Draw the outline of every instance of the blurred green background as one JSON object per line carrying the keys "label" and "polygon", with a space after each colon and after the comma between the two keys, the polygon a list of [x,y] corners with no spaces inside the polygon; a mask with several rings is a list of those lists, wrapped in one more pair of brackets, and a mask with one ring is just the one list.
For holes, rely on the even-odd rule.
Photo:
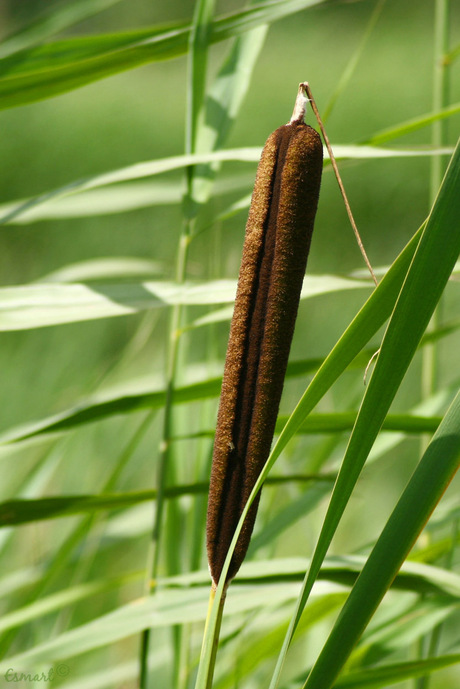
{"label": "blurred green background", "polygon": [[[0,203],[26,198],[79,179],[143,161],[184,153],[187,61],[182,57],[138,68],[48,100],[0,112]],[[1,379],[0,392],[0,431],[64,409],[93,393],[132,379],[133,388],[163,383],[169,313],[164,309],[144,314],[0,334]],[[247,95],[225,147],[261,146],[272,130],[289,120],[299,80],[309,80],[321,112],[325,107],[365,31],[375,4],[364,0],[356,2],[328,2],[272,24]],[[379,131],[432,111],[433,45],[433,1],[388,0],[348,86],[338,100],[326,126],[332,145],[364,142]],[[2,286],[30,284],[67,265],[103,257],[146,257],[158,263],[154,278],[174,279],[176,251],[183,221],[180,202],[159,204],[130,212],[2,226],[1,232],[0,271]],[[426,217],[430,207],[430,158],[396,158],[344,161],[340,166],[351,205],[371,262],[376,267],[390,264]],[[225,163],[217,179],[218,193],[198,221],[203,231],[191,246],[188,276],[195,279],[237,276],[247,211],[207,228],[210,219],[252,189],[256,163]],[[55,447],[57,468],[43,484],[44,494],[97,493],[139,420],[125,415],[79,431]],[[336,542],[337,551],[362,547],[377,534],[418,456],[418,441],[408,440],[398,457],[366,475],[355,500],[358,508],[347,517]],[[344,275],[364,267],[329,167],[324,174],[308,272]],[[368,294],[359,290],[318,297],[301,304],[291,358],[325,357]],[[192,19],[192,2],[125,0],[78,24],[58,37],[114,32]],[[211,346],[203,329],[192,333],[185,338],[183,382],[221,372],[229,322],[217,325]],[[51,547],[65,537],[67,521],[23,528],[4,558],[6,570],[45,560]],[[151,488],[162,424],[157,416],[117,486],[122,490]],[[2,498],[14,496],[46,449],[40,444],[9,453],[3,465]],[[131,542],[128,551],[101,554],[93,566],[99,577],[116,569],[143,569],[148,534]],[[0,0],[1,29],[4,37],[44,10],[42,0]],[[356,408],[362,389],[362,376],[345,374],[323,407]],[[458,333],[441,344],[439,384],[445,386],[458,376]],[[420,361],[416,362],[397,399],[395,409],[417,403],[420,391]],[[216,406],[213,400],[203,413],[196,406],[178,410],[177,426],[204,417],[209,428]],[[289,413],[306,385],[304,379],[287,383],[281,411]],[[395,147],[430,145],[431,131],[429,126],[395,141]],[[211,47],[209,82],[217,71],[228,46],[224,42]],[[452,3],[451,46],[460,42],[460,3]],[[449,99],[452,104],[460,101],[460,72],[453,62]],[[312,462],[325,450],[312,439],[302,438],[295,447],[311,452]],[[458,286],[450,286],[445,301],[446,318],[458,308]],[[156,179],[183,191],[183,173],[169,173]],[[459,115],[449,119],[447,146],[456,144]],[[292,553],[297,537],[288,533],[279,555]],[[235,2],[219,2],[217,14],[228,13],[242,6]],[[81,608],[74,621],[90,620],[99,610]],[[30,633],[30,639],[47,638],[47,625]],[[273,502],[268,488],[261,510],[267,512]],[[346,441],[343,437],[332,454],[338,460]],[[127,601],[141,591],[135,585],[124,594]],[[134,639],[122,652],[128,658],[137,644]],[[101,602],[101,611],[109,609],[115,597]],[[197,308],[188,310],[190,318],[207,311]],[[363,498],[366,490],[373,491],[372,505]],[[141,519],[144,528],[150,517],[146,508]]]}

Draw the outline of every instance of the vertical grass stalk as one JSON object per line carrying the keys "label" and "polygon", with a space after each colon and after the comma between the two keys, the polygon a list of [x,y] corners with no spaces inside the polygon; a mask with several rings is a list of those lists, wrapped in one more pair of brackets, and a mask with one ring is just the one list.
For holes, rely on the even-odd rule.
{"label": "vertical grass stalk", "polygon": [[[435,0],[434,35],[433,107],[433,112],[438,112],[447,106],[449,101],[449,81],[448,64],[446,57],[449,51],[449,18],[450,0]],[[426,398],[433,394],[437,386],[438,368],[438,346],[434,344],[425,348],[422,357],[422,397]],[[430,174],[430,205],[434,202],[445,171],[444,158],[440,155],[431,157]],[[446,144],[448,122],[442,119],[433,121],[432,128],[432,145],[436,148],[441,148]],[[434,330],[440,326],[442,303],[441,301],[434,313],[430,329]],[[425,449],[429,439],[425,438],[421,449]]]}
{"label": "vertical grass stalk", "polygon": [[[447,106],[449,102],[449,80],[448,63],[446,57],[449,51],[449,26],[450,0],[435,0],[434,40],[433,103],[433,112],[438,112]],[[425,347],[422,354],[422,398],[426,398],[432,395],[436,390],[438,377],[438,346],[436,342]],[[434,203],[444,172],[444,164],[442,155],[437,155],[431,158],[430,173],[430,202]],[[442,628],[442,624],[437,626],[429,636],[421,639],[419,644],[418,655],[421,658],[425,656],[424,649],[426,645],[428,656],[434,655],[439,643]],[[448,122],[442,119],[432,123],[432,145],[436,148],[440,148],[446,144]],[[434,312],[430,326],[430,330],[435,330],[440,327],[442,316],[442,299]],[[415,680],[415,689],[428,689],[430,680],[429,674]],[[427,448],[429,440],[426,436],[422,438],[422,450]]]}

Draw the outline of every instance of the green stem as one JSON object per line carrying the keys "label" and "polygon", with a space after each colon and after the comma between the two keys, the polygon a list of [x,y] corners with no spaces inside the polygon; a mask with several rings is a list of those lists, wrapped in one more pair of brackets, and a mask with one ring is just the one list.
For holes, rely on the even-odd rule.
{"label": "green stem", "polygon": [[[212,651],[209,664],[207,668],[207,679],[205,689],[212,689],[213,679],[218,647],[221,626],[226,597],[226,592],[225,589],[219,601],[219,605],[216,622],[213,630],[212,643]],[[206,638],[206,634],[211,612],[215,598],[216,590],[213,585],[211,588],[208,611],[205,628],[204,638]]]}
{"label": "green stem", "polygon": [[[450,0],[436,0],[435,5],[434,36],[434,62],[433,85],[433,111],[436,112],[444,108],[449,103],[449,85],[447,65],[445,57],[449,50],[449,10]],[[438,375],[437,346],[433,345],[426,348],[422,360],[422,394],[424,398],[430,396],[436,388]],[[432,156],[430,175],[430,206],[434,201],[437,193],[445,170],[445,163],[442,156]],[[432,145],[439,148],[446,143],[447,129],[447,121],[437,119],[432,126]],[[436,329],[439,325],[441,317],[439,306],[433,314],[430,329]],[[423,451],[429,440],[425,438]]]}
{"label": "green stem", "polygon": [[[170,466],[172,426],[173,400],[174,391],[177,374],[177,366],[179,350],[180,325],[182,317],[182,305],[175,305],[172,311],[169,332],[169,357],[167,369],[166,392],[163,427],[157,478],[157,498],[154,522],[148,557],[146,587],[146,596],[150,593],[158,574],[161,536],[164,519],[165,501],[165,490],[168,472]],[[184,225],[179,244],[176,265],[176,279],[177,283],[183,283],[185,279],[188,250],[191,234],[191,221],[186,221]],[[140,689],[148,689],[148,659],[151,631],[148,627],[142,633],[140,653]]]}
{"label": "green stem", "polygon": [[[450,0],[435,0],[434,34],[434,62],[433,85],[433,112],[437,112],[447,106],[449,99],[449,83],[448,64],[446,57],[449,51],[449,20]],[[434,343],[424,349],[422,357],[422,397],[426,398],[433,394],[437,387],[438,371],[438,345]],[[442,156],[438,155],[431,158],[430,179],[430,205],[434,202],[445,171],[445,164]],[[442,623],[432,630],[429,636],[421,639],[418,651],[418,658],[426,655],[430,657],[436,654],[442,630]],[[447,142],[447,121],[437,119],[432,126],[432,143],[434,147],[440,148]],[[429,330],[435,330],[440,327],[442,303],[441,301],[433,314]],[[430,675],[425,675],[415,681],[415,689],[428,689],[430,681]],[[425,436],[422,440],[422,452],[427,448],[430,438]]]}
{"label": "green stem", "polygon": [[[435,112],[445,107],[449,101],[449,80],[447,55],[449,51],[449,22],[450,0],[436,0],[435,5],[434,40],[433,106],[433,111]],[[437,387],[438,370],[437,345],[431,345],[424,350],[422,361],[422,397],[429,397]],[[442,156],[432,156],[431,162],[430,181],[430,204],[434,202],[445,171],[445,164]],[[432,144],[439,149],[447,140],[447,121],[437,119],[432,126]],[[438,328],[441,320],[441,302],[433,315],[430,330]],[[425,438],[422,449],[426,449],[429,439]]]}
{"label": "green stem", "polygon": [[[434,53],[433,96],[433,111],[437,112],[449,104],[449,79],[448,62],[446,58],[449,51],[449,26],[450,0],[436,0],[435,6]],[[431,177],[430,181],[431,203],[434,201],[445,171],[445,159],[440,155],[431,157]],[[446,144],[447,136],[448,120],[440,119],[434,122],[432,126],[432,143],[434,147],[439,148]]]}

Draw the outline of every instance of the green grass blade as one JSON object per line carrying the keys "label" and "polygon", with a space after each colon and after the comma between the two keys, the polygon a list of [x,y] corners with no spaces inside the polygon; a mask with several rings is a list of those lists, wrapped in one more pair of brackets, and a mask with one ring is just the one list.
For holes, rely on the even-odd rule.
{"label": "green grass blade", "polygon": [[71,0],[64,4],[48,8],[36,19],[7,37],[0,43],[0,59],[31,47],[38,44],[52,36],[120,2],[120,0]]}
{"label": "green grass blade", "polygon": [[[106,188],[92,190],[62,197],[35,206],[17,216],[11,220],[11,224],[28,224],[45,220],[59,220],[67,218],[75,218],[90,217],[102,215],[112,215],[160,205],[178,204],[182,197],[182,185],[179,181],[175,182],[133,182]],[[15,208],[30,203],[30,199],[22,199],[17,201],[0,204],[0,216],[8,215]]]}
{"label": "green grass blade", "polygon": [[[236,118],[248,89],[254,67],[263,45],[267,32],[267,27],[263,25],[243,35],[236,38],[229,53],[207,95],[202,110],[200,124],[198,128],[195,152],[204,153],[221,149]],[[207,202],[211,194],[216,174],[220,167],[219,163],[195,166],[189,197],[189,212],[192,216],[196,215],[200,206]]]}
{"label": "green grass blade", "polygon": [[338,681],[334,686],[338,689],[362,689],[384,687],[428,674],[451,666],[460,663],[460,654],[451,654],[435,657],[427,658],[423,660],[412,661],[376,667],[358,672],[351,672],[346,676]]}
{"label": "green grass blade", "polygon": [[[56,497],[24,500],[20,499],[7,501],[0,504],[0,527],[24,524],[42,520],[60,518],[80,514],[86,514],[102,510],[121,509],[156,499],[157,490],[149,490],[113,495],[100,495],[94,496],[80,495],[76,496],[66,495]],[[191,495],[197,492],[205,492],[206,486],[176,486],[170,490],[170,497],[178,497],[182,495]]]}
{"label": "green grass blade", "polygon": [[[0,80],[0,109],[18,106],[58,95],[101,79],[150,62],[174,58],[187,53],[191,25],[183,25],[178,28],[156,28],[112,36],[90,37],[51,44],[41,49],[21,54],[20,68],[14,75],[15,55],[0,62],[0,74],[5,74]],[[257,6],[213,21],[210,37],[212,44],[238,35],[263,24],[272,22],[322,2],[324,0],[277,0],[270,3]]]}
{"label": "green grass blade", "polygon": [[[63,518],[80,514],[91,514],[95,512],[128,508],[146,502],[150,502],[157,499],[158,491],[154,490],[134,491],[124,493],[92,495],[63,495],[55,497],[30,499],[16,499],[0,502],[0,529],[5,527],[16,526],[44,520]],[[202,495],[208,492],[209,482],[190,484],[177,484],[164,489],[164,499],[173,499],[185,496]],[[274,484],[291,481],[314,481],[316,477],[305,477],[293,475],[273,479],[267,482]],[[317,477],[322,482],[331,483],[334,479],[330,477]]]}
{"label": "green grass blade", "polygon": [[[329,414],[312,414],[307,417],[298,432],[302,434],[335,433],[339,433],[352,429],[356,420],[357,412],[338,412]],[[425,416],[409,414],[395,414],[388,415],[383,424],[382,430],[396,432],[403,432],[409,434],[430,433],[434,433],[442,420],[442,416]],[[282,430],[288,420],[288,417],[278,416],[276,429],[278,433]]]}
{"label": "green grass blade", "polygon": [[[392,300],[396,299],[398,287],[402,284],[404,274],[416,245],[418,234],[408,245],[356,318],[353,327],[349,328],[326,360],[314,359],[289,362],[286,377],[294,377],[307,374],[321,369],[284,427],[278,426],[281,436],[273,451],[278,456],[292,437],[300,431],[309,413],[337,378],[351,364],[363,369],[374,351],[364,351],[358,356],[359,352],[382,324],[391,311]],[[159,409],[165,405],[165,390],[145,389],[137,393],[132,391],[132,386],[128,381],[126,390],[121,389],[112,395],[107,395],[102,399],[89,399],[60,413],[26,425],[3,431],[0,435],[0,444],[16,442],[51,433],[62,432],[115,415],[135,412],[147,409]],[[220,394],[221,378],[217,377],[175,389],[175,404],[181,404],[216,397]],[[433,333],[422,341],[431,341],[432,336],[440,337],[456,330],[459,324],[454,323],[448,327],[440,329],[439,333]],[[307,275],[305,282],[310,281]],[[434,425],[435,421],[427,422]],[[317,293],[313,287],[312,293]]]}
{"label": "green grass blade", "polygon": [[[392,584],[392,588],[399,591],[409,591],[419,594],[432,594],[440,599],[449,599],[448,604],[457,603],[460,596],[460,576],[439,567],[408,561],[403,564]],[[307,558],[273,558],[269,560],[245,561],[232,585],[236,587],[258,582],[266,584],[277,582],[301,581],[309,562]],[[366,563],[366,557],[358,555],[328,556],[321,568],[319,579],[349,587],[353,586]],[[161,579],[163,586],[179,586],[206,585],[209,580],[209,574],[204,570]]]}
{"label": "green grass blade", "polygon": [[189,58],[188,99],[188,111],[186,119],[187,124],[185,153],[195,153],[198,128],[198,119],[203,107],[205,95],[208,54],[208,49],[211,36],[214,11],[215,0],[197,0],[195,7],[195,11],[189,43]]}
{"label": "green grass blade", "polygon": [[[195,689],[207,689],[209,681],[209,670],[213,653],[213,645],[219,618],[220,603],[224,592],[224,585],[227,570],[243,524],[252,503],[274,463],[284,447],[300,426],[307,415],[368,341],[390,314],[421,235],[421,230],[416,234],[389,271],[378,287],[327,358],[294,411],[273,449],[249,497],[234,534],[222,571],[220,581],[208,619],[204,637],[198,674]],[[283,658],[287,651],[288,643],[282,650]]]}
{"label": "green grass blade", "polygon": [[[105,646],[137,633],[146,623],[161,627],[204,619],[208,594],[208,575],[206,570],[161,580],[162,589],[155,597],[136,600],[100,617],[3,661],[0,666],[2,673],[15,664],[19,667],[28,662],[49,661],[50,657],[61,659],[74,657],[89,650]],[[244,564],[227,603],[227,612],[230,616],[258,608],[265,609],[268,599],[276,605],[294,600],[306,564],[303,559],[293,560],[275,560]],[[417,592],[429,592],[451,597],[459,595],[460,588],[459,577],[428,566],[406,563],[395,579],[394,586],[398,589]],[[35,616],[59,605],[70,603],[72,598],[94,594],[99,586],[117,585],[117,579],[94,582],[53,594],[32,607],[13,613],[9,621],[15,624],[19,615]],[[336,582],[349,586],[355,582],[365,558],[330,558],[325,564],[321,577],[326,581]],[[331,597],[328,588],[313,604],[314,608]],[[129,573],[120,577],[119,583],[137,578],[140,573]],[[306,621],[308,627],[312,622]]]}
{"label": "green grass blade", "polygon": [[[159,409],[165,405],[166,394],[164,389],[149,389],[134,393],[132,384],[128,382],[125,389],[117,388],[116,392],[101,399],[93,397],[56,415],[51,416],[35,422],[4,431],[0,436],[0,444],[16,442],[44,434],[66,431],[76,427],[115,415],[135,412],[147,409]],[[218,397],[222,382],[222,377],[216,377],[176,388],[174,395],[174,404],[180,404]],[[322,360],[314,359],[302,361],[295,361],[288,364],[287,377],[293,377],[312,372],[318,368]]]}
{"label": "green grass blade", "polygon": [[[140,179],[184,168],[188,166],[229,161],[238,161],[255,163],[259,161],[262,147],[247,147],[245,148],[231,149],[183,155],[156,160],[142,162],[95,176],[78,180],[30,199],[15,203],[8,203],[5,208],[5,212],[0,217],[0,225],[8,224],[26,214],[33,219],[36,207],[45,204],[52,208],[52,203],[65,197],[111,185]],[[336,159],[365,159],[403,157],[422,157],[452,153],[452,149],[423,149],[415,150],[389,149],[360,145],[335,145],[334,150]]]}
{"label": "green grass blade", "polygon": [[456,103],[451,105],[436,112],[417,117],[386,129],[374,135],[370,138],[363,142],[363,144],[374,145],[378,146],[392,140],[419,130],[432,124],[440,120],[448,118],[460,112],[460,103]]}
{"label": "green grass blade", "polygon": [[[155,206],[176,205],[181,202],[183,195],[183,185],[180,179],[170,182],[159,180],[130,182],[68,195],[42,203],[24,212],[12,219],[10,224],[28,224],[45,220],[59,220],[67,218],[77,218],[124,213],[143,208],[150,208]],[[221,196],[238,191],[247,191],[254,182],[253,174],[245,174],[241,172],[237,174],[221,174],[214,187],[214,196]],[[22,199],[0,205],[0,216],[2,217],[17,207],[29,203],[32,199]]]}
{"label": "green grass blade", "polygon": [[376,544],[337,621],[305,685],[306,689],[325,689],[331,687],[351,651],[376,609],[433,510],[443,494],[460,464],[460,396],[459,392],[421,460]]}
{"label": "green grass blade", "polygon": [[[34,283],[27,285],[0,288],[0,331],[21,330],[132,314],[151,309],[183,305],[205,305],[233,303],[236,290],[236,280],[216,280],[199,283],[158,281],[78,284]],[[310,276],[306,281],[300,298],[304,299],[341,290],[353,289],[370,289],[370,282],[330,276]]]}
{"label": "green grass blade", "polygon": [[[138,633],[147,626],[168,628],[172,625],[201,622],[205,619],[209,592],[209,584],[202,586],[164,588],[155,595],[135,600],[89,622],[81,625],[0,662],[0,673],[4,673],[11,667],[27,667],[37,662],[49,662],[50,657],[56,660],[72,658],[90,650],[100,648]],[[279,584],[275,582],[261,586],[257,583],[236,587],[227,603],[226,614],[230,616],[239,614],[265,606],[268,599],[274,604],[282,604],[295,598],[298,583],[287,582]]]}
{"label": "green grass blade", "polygon": [[41,599],[14,611],[4,614],[0,621],[0,633],[13,628],[29,623],[38,618],[66,607],[82,601],[88,598],[124,585],[141,578],[143,572],[136,572],[113,578],[106,578],[80,584],[43,597]]}
{"label": "green grass blade", "polygon": [[453,233],[451,228],[456,226],[460,212],[460,146],[459,142],[437,199],[426,225],[385,335],[375,369],[366,391],[356,423],[354,427],[315,550],[311,566],[307,574],[272,680],[271,689],[277,686],[286,655],[295,629],[336,529],[362,468],[404,375],[414,355],[420,340],[439,299],[460,252],[460,232]]}
{"label": "green grass blade", "polygon": [[[298,430],[297,433],[301,435],[334,434],[341,433],[352,430],[356,420],[357,412],[336,412],[334,413],[313,413],[308,416]],[[382,426],[382,431],[410,434],[434,433],[442,420],[442,416],[427,416],[411,414],[388,414]],[[280,415],[277,419],[275,433],[280,434],[289,419],[288,415]],[[214,433],[213,428],[185,436],[180,436],[180,439],[195,437],[213,437]]]}
{"label": "green grass blade", "polygon": [[159,262],[148,259],[121,256],[116,258],[95,258],[64,266],[42,277],[40,283],[85,283],[105,281],[110,282],[121,279],[145,278],[152,277],[165,272],[165,267]]}
{"label": "green grass blade", "polygon": [[[353,360],[386,320],[390,314],[420,237],[420,230],[408,244],[325,361],[304,395],[283,431],[272,452],[273,462],[302,424],[305,418],[329,388]],[[164,405],[164,390],[145,394],[118,395],[114,398],[97,402],[93,401],[71,410],[20,429],[16,429],[1,436],[0,442],[13,442],[47,432],[61,431],[82,423],[86,423],[108,415]],[[175,391],[175,401],[182,400],[202,399],[206,396],[215,396],[219,394],[220,378],[186,387],[183,392]]]}

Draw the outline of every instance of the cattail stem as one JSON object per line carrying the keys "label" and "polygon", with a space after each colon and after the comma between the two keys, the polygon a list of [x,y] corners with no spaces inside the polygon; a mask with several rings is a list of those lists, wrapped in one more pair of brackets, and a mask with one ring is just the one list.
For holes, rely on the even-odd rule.
{"label": "cattail stem", "polygon": [[[212,644],[212,647],[209,662],[206,669],[207,673],[206,681],[205,685],[206,689],[212,689],[212,685],[220,633],[226,596],[226,586],[221,595],[216,601],[216,588],[213,584],[211,588],[203,642],[202,655],[204,655],[205,647],[205,642],[211,635],[211,639],[207,642]],[[218,604],[217,615],[211,630],[210,623],[214,604]]]}

